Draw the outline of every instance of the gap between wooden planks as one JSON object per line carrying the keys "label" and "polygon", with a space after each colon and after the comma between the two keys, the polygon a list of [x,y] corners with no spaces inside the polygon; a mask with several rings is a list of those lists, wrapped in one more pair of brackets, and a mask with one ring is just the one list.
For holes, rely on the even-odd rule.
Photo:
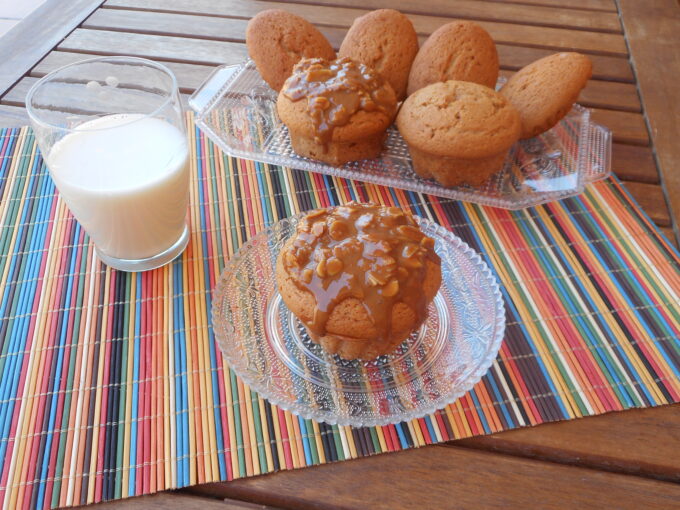
{"label": "gap between wooden planks", "polygon": [[[514,22],[519,24],[574,28],[580,30],[604,31],[622,33],[621,27],[613,0],[607,0],[609,11],[595,12],[575,9],[572,2],[568,2],[537,5],[540,1],[530,7],[520,2],[506,2],[470,0],[432,0],[425,2],[418,0],[399,0],[399,10],[406,14],[431,14],[435,13],[439,16],[457,19],[467,19]],[[320,4],[338,7],[354,7],[362,9],[394,8],[395,0],[294,0],[295,3],[311,4],[316,5]]]}
{"label": "gap between wooden planks", "polygon": [[[142,34],[168,35],[233,42],[244,42],[244,35],[248,19],[219,18],[206,15],[113,9],[99,9],[82,24],[82,28],[92,29],[130,32]],[[502,64],[509,69],[516,69],[538,58],[554,52],[554,50],[535,48],[526,48],[520,44],[506,44],[497,40]],[[631,69],[625,57],[605,57],[593,54],[595,77],[606,79],[610,77],[619,81],[632,81],[633,77]],[[319,27],[337,50],[349,25],[345,27]],[[419,37],[422,44],[429,32]],[[71,45],[79,43],[76,41],[66,42]],[[517,27],[518,32],[523,27]]]}
{"label": "gap between wooden planks", "polygon": [[[224,0],[217,2],[210,0],[108,0],[103,7],[147,10],[188,14],[200,14],[230,18],[250,18],[260,11],[271,8],[283,8],[304,17],[316,25],[345,28],[350,26],[356,17],[366,13],[369,9],[360,9],[277,2],[245,2],[241,0]],[[581,30],[526,25],[496,21],[477,20],[491,35],[498,43],[557,49],[573,49],[605,55],[627,56],[627,49],[623,35],[619,33],[606,33]],[[437,15],[409,15],[418,34],[427,35],[450,20],[442,17]]]}
{"label": "gap between wooden planks", "polygon": [[638,84],[651,134],[663,186],[673,223],[676,240],[680,239],[680,137],[680,105],[677,80],[680,75],[680,4],[675,0],[650,0],[643,2],[627,0],[618,0],[618,5],[625,29],[630,52],[636,71]]}
{"label": "gap between wooden planks", "polygon": [[[578,102],[584,106],[625,111],[640,112],[641,107],[635,86],[631,84],[597,80],[591,80],[581,94]],[[182,92],[191,93],[198,88],[214,69],[216,65],[209,65],[166,62],[176,76]],[[53,51],[34,67],[30,72],[30,77],[40,77],[62,66],[93,57],[89,54],[66,51]],[[507,79],[513,72],[504,70],[500,74]]]}
{"label": "gap between wooden planks", "polygon": [[491,508],[613,508],[621,509],[670,508],[680,497],[680,485],[650,479],[505,455],[451,446],[431,446],[417,449],[379,455],[356,461],[351,460],[303,469],[187,488],[190,493],[221,498],[225,497],[287,508],[310,509],[324,508],[330,510],[343,509],[444,508],[468,509]]}
{"label": "gap between wooden planks", "polygon": [[[66,39],[58,46],[58,50],[92,53],[110,53],[113,44],[118,44],[118,53],[142,55],[152,51],[160,54],[158,58],[169,60],[203,64],[230,64],[242,61],[248,53],[243,49],[237,49],[234,43],[244,43],[245,20],[216,21],[218,26],[213,28],[216,33],[208,38],[207,29],[197,28],[196,20],[182,20],[183,24],[188,23],[191,27],[174,27],[175,32],[165,32],[163,28],[136,27],[110,26],[104,25],[99,17],[92,23],[86,21],[83,26]],[[593,64],[593,79],[634,83],[632,71],[626,58],[590,54]],[[498,43],[497,47],[502,69],[516,70],[540,58],[555,53],[555,50]],[[345,28],[320,27],[321,31],[337,49],[346,32]],[[243,26],[238,31],[233,27],[234,21]],[[185,15],[172,14],[172,18]],[[427,36],[420,36],[420,42],[424,40]],[[173,18],[173,24],[179,20]]]}
{"label": "gap between wooden planks", "polygon": [[573,9],[580,9],[596,11],[605,11],[616,12],[616,7],[615,0],[488,0],[492,2],[519,4],[529,6],[543,5],[548,6],[558,6],[567,7]]}
{"label": "gap between wooden planks", "polygon": [[629,410],[580,419],[545,424],[535,427],[512,430],[496,434],[453,441],[446,445],[501,452],[517,456],[534,458],[595,469],[680,482],[680,404],[654,408]]}
{"label": "gap between wooden planks", "polygon": [[217,499],[167,491],[156,494],[100,503],[95,506],[90,505],[74,507],[76,509],[93,510],[281,510],[283,509],[235,500]]}

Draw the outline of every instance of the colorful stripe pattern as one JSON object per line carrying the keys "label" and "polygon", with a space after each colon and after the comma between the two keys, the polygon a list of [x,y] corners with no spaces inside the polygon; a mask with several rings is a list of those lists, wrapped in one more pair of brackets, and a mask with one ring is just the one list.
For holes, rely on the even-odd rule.
{"label": "colorful stripe pattern", "polygon": [[[493,209],[227,157],[196,130],[189,119],[193,171],[190,245],[179,260],[153,272],[130,274],[109,270],[97,260],[87,237],[59,199],[28,129],[0,129],[0,500],[4,509],[68,506],[142,494],[199,483],[225,480],[413,447],[463,437],[635,407],[653,406],[680,401],[680,257],[613,179],[592,185],[580,196],[521,211]],[[250,237],[272,222],[307,209],[355,200],[369,200],[403,207],[448,227],[479,251],[504,285],[508,332],[497,360],[482,381],[464,397],[431,416],[392,426],[356,429],[302,420],[265,402],[232,374],[216,349],[208,319],[211,306],[210,291],[227,259]]]}

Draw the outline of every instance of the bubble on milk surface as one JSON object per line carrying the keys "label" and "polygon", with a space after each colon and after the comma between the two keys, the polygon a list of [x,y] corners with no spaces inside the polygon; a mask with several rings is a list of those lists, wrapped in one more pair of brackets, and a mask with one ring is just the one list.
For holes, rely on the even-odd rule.
{"label": "bubble on milk surface", "polygon": [[119,84],[120,83],[118,78],[114,76],[108,76],[105,80],[106,84],[112,87],[117,87]]}

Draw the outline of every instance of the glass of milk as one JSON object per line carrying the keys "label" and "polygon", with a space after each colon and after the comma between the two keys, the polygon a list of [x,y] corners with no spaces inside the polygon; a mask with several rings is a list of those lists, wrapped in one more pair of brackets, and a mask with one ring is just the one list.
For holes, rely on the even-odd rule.
{"label": "glass of milk", "polygon": [[93,241],[99,258],[111,267],[125,271],[145,271],[162,266],[181,254],[188,242],[187,216],[189,192],[188,144],[176,78],[167,67],[149,60],[130,57],[104,57],[82,61],[60,68],[41,79],[30,90],[26,99],[27,110],[40,148],[52,178],[65,203]]}

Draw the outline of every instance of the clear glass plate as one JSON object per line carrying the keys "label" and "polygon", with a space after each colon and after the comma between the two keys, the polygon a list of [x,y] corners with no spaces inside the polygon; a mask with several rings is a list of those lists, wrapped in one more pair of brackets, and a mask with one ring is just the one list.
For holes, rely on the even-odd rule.
{"label": "clear glass plate", "polygon": [[385,149],[380,158],[349,163],[341,167],[335,167],[299,156],[293,152],[287,130],[276,114],[276,93],[262,80],[253,63],[249,61],[236,66],[219,67],[190,98],[189,105],[197,112],[196,123],[224,151],[234,156],[424,193],[509,209],[517,209],[540,204],[580,193],[587,183],[607,177],[610,173],[611,132],[607,129],[590,121],[590,111],[577,105],[556,127],[535,138],[519,142],[511,149],[503,169],[481,187],[464,186],[447,188],[430,179],[423,179],[413,172],[407,146],[395,127],[389,129]]}
{"label": "clear glass plate", "polygon": [[385,425],[424,416],[452,402],[470,389],[486,372],[495,358],[502,342],[505,326],[504,306],[497,281],[480,256],[465,243],[446,229],[426,219],[416,218],[424,232],[435,239],[437,253],[441,256],[443,281],[439,293],[430,306],[427,321],[391,354],[370,360],[344,360],[328,353],[310,340],[303,325],[284,305],[275,284],[275,263],[280,249],[294,232],[301,215],[279,221],[247,242],[228,263],[220,277],[213,294],[212,323],[216,340],[228,364],[248,385],[272,403],[303,417],[334,424],[361,426]]}

